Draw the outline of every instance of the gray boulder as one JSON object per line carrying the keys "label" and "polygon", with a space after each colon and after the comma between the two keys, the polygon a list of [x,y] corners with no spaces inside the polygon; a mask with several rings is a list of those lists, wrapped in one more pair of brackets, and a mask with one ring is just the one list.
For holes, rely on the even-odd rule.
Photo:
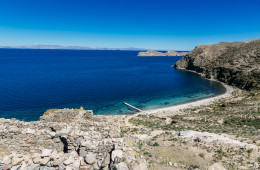
{"label": "gray boulder", "polygon": [[95,163],[96,161],[96,155],[95,155],[92,153],[88,153],[85,157],[85,159],[86,163],[91,165]]}

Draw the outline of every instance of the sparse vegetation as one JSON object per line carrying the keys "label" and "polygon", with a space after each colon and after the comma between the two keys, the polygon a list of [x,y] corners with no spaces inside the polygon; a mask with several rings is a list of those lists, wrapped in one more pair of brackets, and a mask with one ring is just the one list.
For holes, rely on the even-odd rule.
{"label": "sparse vegetation", "polygon": [[[181,129],[177,127],[173,124],[165,124],[165,119],[151,115],[147,116],[148,115],[139,115],[135,118],[132,118],[128,121],[131,123],[136,125],[137,126],[141,125],[152,129],[156,129],[169,130],[179,130]],[[154,121],[149,121],[152,120]]]}
{"label": "sparse vegetation", "polygon": [[[222,149],[222,145],[212,146],[207,146],[203,144],[199,138],[195,138],[192,142],[178,137],[170,132],[190,129],[203,132],[204,131],[214,133],[222,133],[234,135],[242,141],[245,140],[257,141],[259,135],[260,117],[259,104],[260,96],[259,91],[248,92],[246,91],[234,91],[232,100],[228,99],[223,99],[208,106],[202,106],[183,110],[181,114],[176,114],[166,118],[159,115],[139,115],[130,119],[129,122],[135,126],[126,132],[133,134],[132,132],[146,134],[153,131],[164,131],[164,133],[153,135],[148,143],[143,145],[138,149],[142,148],[142,152],[147,156],[149,160],[153,160],[155,165],[151,167],[158,167],[166,165],[169,160],[168,157],[158,155],[152,151],[158,148],[160,141],[166,141],[171,143],[167,145],[172,149],[180,146],[189,148],[191,147],[203,149],[197,153],[197,157],[202,161],[221,162],[223,166],[232,169],[237,169],[238,166],[252,167],[254,166],[254,162],[259,160],[254,155],[253,149]],[[156,163],[157,157],[163,157],[160,162]],[[244,155],[246,155],[246,159],[243,161]],[[194,166],[191,163],[188,167]]]}
{"label": "sparse vegetation", "polygon": [[144,152],[143,154],[149,157],[152,157],[152,154],[149,152]]}
{"label": "sparse vegetation", "polygon": [[205,159],[205,154],[204,153],[200,153],[199,156],[204,159]]}

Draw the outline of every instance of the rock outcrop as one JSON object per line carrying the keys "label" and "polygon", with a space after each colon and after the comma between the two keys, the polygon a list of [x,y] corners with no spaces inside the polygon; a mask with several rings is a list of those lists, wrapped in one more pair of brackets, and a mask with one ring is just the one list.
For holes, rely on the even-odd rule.
{"label": "rock outcrop", "polygon": [[222,42],[217,44],[209,45],[200,45],[190,52],[183,58],[177,62],[174,66],[179,69],[184,69],[194,71],[198,73],[202,73],[207,78],[214,78],[222,82],[239,87],[239,88],[248,90],[253,89],[260,89],[260,38],[255,40],[239,42]]}
{"label": "rock outcrop", "polygon": [[120,137],[120,125],[115,121],[110,122],[111,116],[109,119],[104,116],[93,116],[92,111],[88,111],[81,109],[54,109],[46,112],[40,119],[40,121],[30,122],[25,122],[14,119],[0,119],[0,169],[26,169],[30,170],[39,169],[87,169],[91,170],[106,169],[129,169],[138,167],[140,163],[145,163],[140,161],[136,161],[136,157],[131,151],[133,150],[124,139]]}
{"label": "rock outcrop", "polygon": [[171,51],[167,51],[166,53],[155,51],[148,51],[146,52],[140,52],[139,51],[138,56],[148,56],[146,57],[153,56],[184,56],[188,53],[186,52],[181,52]]}

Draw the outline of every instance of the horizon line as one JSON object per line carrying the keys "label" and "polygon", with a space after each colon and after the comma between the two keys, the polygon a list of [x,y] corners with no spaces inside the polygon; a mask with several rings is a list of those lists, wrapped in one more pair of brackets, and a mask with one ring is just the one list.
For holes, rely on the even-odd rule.
{"label": "horizon line", "polygon": [[0,49],[43,49],[64,50],[117,50],[128,51],[126,50],[133,51],[145,51],[149,50],[160,51],[192,51],[190,50],[181,50],[163,49],[153,49],[147,48],[129,47],[124,47],[120,48],[114,47],[108,48],[110,47],[96,47],[80,46],[76,46],[70,45],[72,46],[54,45],[47,45],[40,44],[36,45],[20,45],[14,46],[4,45],[0,45]]}

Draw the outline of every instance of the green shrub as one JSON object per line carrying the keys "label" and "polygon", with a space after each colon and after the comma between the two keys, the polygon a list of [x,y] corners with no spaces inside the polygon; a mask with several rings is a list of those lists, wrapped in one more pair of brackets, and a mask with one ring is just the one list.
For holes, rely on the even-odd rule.
{"label": "green shrub", "polygon": [[123,138],[125,133],[125,131],[121,129],[120,132],[120,137]]}
{"label": "green shrub", "polygon": [[156,142],[152,145],[156,147],[157,146],[159,146],[159,143]]}
{"label": "green shrub", "polygon": [[141,150],[143,146],[143,143],[142,142],[138,142],[137,144],[139,149]]}
{"label": "green shrub", "polygon": [[204,159],[205,158],[205,154],[204,153],[200,153],[199,156]]}
{"label": "green shrub", "polygon": [[152,157],[152,154],[148,152],[144,152],[144,155],[146,155],[150,157]]}

